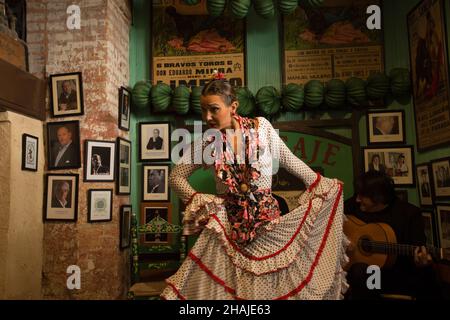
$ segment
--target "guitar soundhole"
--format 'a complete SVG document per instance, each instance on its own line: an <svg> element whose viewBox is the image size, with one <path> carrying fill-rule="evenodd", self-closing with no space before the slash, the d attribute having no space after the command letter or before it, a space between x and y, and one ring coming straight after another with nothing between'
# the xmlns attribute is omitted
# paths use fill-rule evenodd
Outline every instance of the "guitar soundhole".
<svg viewBox="0 0 450 320"><path fill-rule="evenodd" d="M365 237L360 239L359 243L361 251L362 251L366 253L370 253L372 250L371 240L369 238Z"/></svg>

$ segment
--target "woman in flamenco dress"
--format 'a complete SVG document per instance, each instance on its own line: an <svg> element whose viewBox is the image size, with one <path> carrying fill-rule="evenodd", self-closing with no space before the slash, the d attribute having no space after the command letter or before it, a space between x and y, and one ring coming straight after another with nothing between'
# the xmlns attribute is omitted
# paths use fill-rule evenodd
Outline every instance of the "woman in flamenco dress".
<svg viewBox="0 0 450 320"><path fill-rule="evenodd" d="M326 178L313 171L289 150L268 120L262 117L252 118L242 117L237 114L238 103L233 87L220 73L203 88L201 97L202 117L213 133L193 143L174 167L169 178L171 187L186 205L183 220L183 235L200 234L195 244L176 273L166 280L167 286L161 294L162 299L214 300L265 300L274 299L329 300L342 299L347 287L346 274L343 268L348 259L345 253L348 241L343 233L343 186L339 180ZM272 175L279 165L304 182L306 189L299 197L297 208L281 216L278 203L271 193ZM217 194L199 193L190 186L188 177L200 167L213 169L215 175Z"/></svg>

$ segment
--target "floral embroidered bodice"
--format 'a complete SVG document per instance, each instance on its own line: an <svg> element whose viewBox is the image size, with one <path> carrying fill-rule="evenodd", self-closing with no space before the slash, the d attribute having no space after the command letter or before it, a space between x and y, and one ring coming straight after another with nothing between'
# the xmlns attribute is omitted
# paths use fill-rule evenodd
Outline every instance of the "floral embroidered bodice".
<svg viewBox="0 0 450 320"><path fill-rule="evenodd" d="M233 240L239 245L244 245L249 242L255 237L258 227L267 222L278 219L280 213L277 201L271 196L272 174L278 165L284 168L292 174L303 180L306 186L310 185L317 179L317 174L293 154L280 138L268 120L264 118L251 119L242 117L236 117L241 129L245 148L243 153L234 153L234 145L227 137L225 133L221 134L224 142L224 151L218 155L211 151L216 160L214 165L208 166L215 172L216 186L216 192L224 198L229 220L232 227L231 234ZM172 171L170 177L171 186L184 203L190 200L196 192L189 184L188 178L194 171L203 165L190 162L196 155L203 154L206 147L213 150L211 141L203 141L205 142L192 144L190 149Z"/></svg>

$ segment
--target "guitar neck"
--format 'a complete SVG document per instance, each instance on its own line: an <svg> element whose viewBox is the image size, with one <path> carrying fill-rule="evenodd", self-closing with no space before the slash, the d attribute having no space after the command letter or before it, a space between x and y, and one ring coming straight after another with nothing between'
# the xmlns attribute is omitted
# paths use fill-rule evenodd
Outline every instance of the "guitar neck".
<svg viewBox="0 0 450 320"><path fill-rule="evenodd" d="M385 242L372 241L362 240L364 247L370 251L376 253L392 254L399 255L410 256L414 256L415 251L418 246L402 244L391 243ZM435 258L442 259L443 257L443 250L440 248L430 246L426 246L427 251L431 256Z"/></svg>

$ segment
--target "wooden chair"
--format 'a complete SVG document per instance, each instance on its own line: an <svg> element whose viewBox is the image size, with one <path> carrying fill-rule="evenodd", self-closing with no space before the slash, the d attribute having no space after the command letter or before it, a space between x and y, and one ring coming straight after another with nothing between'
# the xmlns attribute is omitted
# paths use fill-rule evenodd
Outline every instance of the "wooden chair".
<svg viewBox="0 0 450 320"><path fill-rule="evenodd" d="M164 280L176 272L186 256L186 237L181 235L182 227L178 225L170 224L169 222L158 216L147 223L139 226L136 217L136 213L132 215L132 246L131 250L132 254L132 285L128 292L128 299L145 300L158 300L161 293L166 285ZM165 244L148 247L139 244L139 238L147 234L172 234L176 237L175 245L169 245Z"/></svg>

